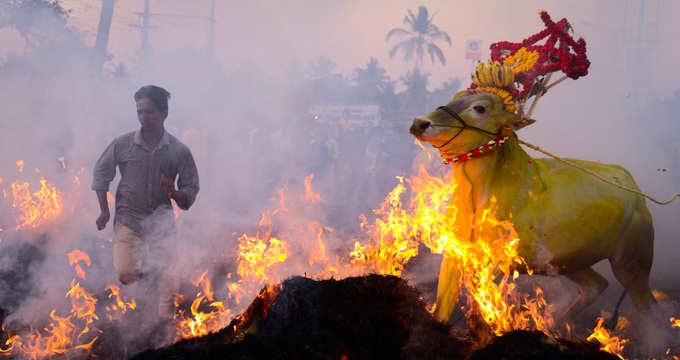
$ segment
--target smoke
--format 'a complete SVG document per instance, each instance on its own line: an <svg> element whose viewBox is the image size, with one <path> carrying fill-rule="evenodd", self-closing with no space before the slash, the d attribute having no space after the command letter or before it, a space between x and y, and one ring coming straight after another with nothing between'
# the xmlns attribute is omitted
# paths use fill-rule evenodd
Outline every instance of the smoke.
<svg viewBox="0 0 680 360"><path fill-rule="evenodd" d="M92 71L90 35L59 25L60 15L52 13L52 21L25 22L27 41L23 53L5 54L0 69L0 175L4 190L16 179L37 184L41 176L64 191L66 208L58 219L36 230L12 231L16 213L9 197L0 198L0 273L14 275L0 278L0 307L11 311L10 321L41 322L56 304L64 304L64 294L75 274L65 254L80 248L93 259L82 285L100 294L107 284L117 283L112 264L112 221L103 232L97 232L94 222L99 212L94 192L89 190L93 163L115 137L138 128L132 95L141 85L156 84L172 92L166 129L190 147L198 166L202 187L194 206L176 218L178 233L163 244L179 255L168 273L187 282L201 268L217 273L234 272L239 235L256 231L262 212L278 207L280 189L301 193L305 175L315 174L312 185L324 200L311 208L299 207L277 218L276 231L284 234L298 222L318 221L330 240L328 254L344 253L359 232L359 214L370 215L396 183L395 175L409 176L425 156L406 132L414 114L399 108L384 112L380 128L344 127L338 123L317 121L307 112L309 105L324 105L322 90L342 98L355 67L363 67L375 55L394 81L412 70L411 65L387 56L391 44L383 42L386 31L399 25L410 3L390 3L389 7L332 2L333 6L308 7L298 4L264 9L259 5L232 9L218 25L217 58L198 51L192 39L200 38L205 30L186 24L181 32L152 31L153 52L146 57L134 53L138 40L114 21L111 44L112 60L107 63L103 74ZM617 163L630 170L641 189L660 199L680 190L679 124L675 118L680 102L675 91L678 73L665 74L675 82L659 78L668 50L659 45L643 62L628 61L635 37L618 40L618 30L609 30L605 13L618 2L569 7L556 2L545 4L500 5L499 13L465 4L453 6L438 2L427 5L442 25L454 38L454 46L446 49L449 66L423 66L430 75L430 91L453 78L468 79L470 66L462 58L465 37L482 38L484 46L499 40L517 41L540 28L535 9L546 8L556 18L567 17L587 42L592 66L588 77L558 86L539 103L535 116L537 123L519 133L519 137L562 156ZM652 287L678 291L680 253L673 251L679 230L680 202L663 207L650 204L656 232ZM432 282L436 276L438 258L434 257L409 270L414 282ZM306 271L311 244L289 238L299 257L288 270L290 275ZM321 55L338 64L325 79L312 79L313 65ZM596 266L611 282L605 298L617 298L620 288L605 263ZM129 298L143 299L148 291L141 283L122 290ZM121 2L113 19L133 17L130 3ZM139 323L156 323L155 313L141 312ZM622 19L633 14L629 8L617 10ZM25 170L19 174L15 161L24 160ZM169 10L182 8L177 3L167 3ZM676 11L675 4L660 3ZM57 160L64 156L66 168ZM12 31L10 25L0 31Z"/></svg>

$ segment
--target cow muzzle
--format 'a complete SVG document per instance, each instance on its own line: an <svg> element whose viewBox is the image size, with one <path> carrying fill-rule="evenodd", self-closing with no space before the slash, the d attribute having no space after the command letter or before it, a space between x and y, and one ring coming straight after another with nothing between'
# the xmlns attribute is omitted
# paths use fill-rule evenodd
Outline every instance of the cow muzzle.
<svg viewBox="0 0 680 360"><path fill-rule="evenodd" d="M417 137L418 138L422 137L423 133L431 126L431 121L419 118L415 118L411 127L410 128L409 133Z"/></svg>

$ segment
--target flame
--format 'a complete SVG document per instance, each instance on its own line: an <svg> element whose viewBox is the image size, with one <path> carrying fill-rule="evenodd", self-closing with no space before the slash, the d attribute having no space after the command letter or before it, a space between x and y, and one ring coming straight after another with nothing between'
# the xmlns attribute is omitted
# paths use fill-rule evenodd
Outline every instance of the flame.
<svg viewBox="0 0 680 360"><path fill-rule="evenodd" d="M275 215L280 212L284 212L288 211L288 209L286 205L286 201L285 194L286 188L282 188L277 190L277 192L279 196L279 207L271 213L273 214L271 215Z"/></svg>
<svg viewBox="0 0 680 360"><path fill-rule="evenodd" d="M71 320L72 316L62 317L56 315L56 310L52 310L49 315L52 320L48 326L44 328L45 335L38 331L28 334L25 340L18 335L13 336L7 343L13 348L15 353L19 351L29 359L37 359L44 358L49 356L65 354L75 350L84 350L89 353L97 337L95 337L86 343L75 345L72 340L76 337L76 327Z"/></svg>
<svg viewBox="0 0 680 360"><path fill-rule="evenodd" d="M306 192L303 198L304 201L307 201L312 204L319 202L322 200L320 194L314 192L311 187L311 183L315 176L312 172L311 174L305 177L304 180L304 184L306 191Z"/></svg>
<svg viewBox="0 0 680 360"><path fill-rule="evenodd" d="M596 340L601 344L601 350L611 353L617 356L621 359L625 359L622 355L624 345L630 341L627 339L621 339L618 337L614 336L603 326L604 318L598 317L597 323L595 328L592 334L585 340L589 341Z"/></svg>
<svg viewBox="0 0 680 360"><path fill-rule="evenodd" d="M674 328L680 328L680 319L673 317L672 317L669 319L671 323L671 327Z"/></svg>
<svg viewBox="0 0 680 360"><path fill-rule="evenodd" d="M540 288L535 288L534 294L520 294L513 281L518 277L517 268L526 268L526 264L517 251L519 239L510 222L495 220L493 209L485 210L475 226L476 239L461 239L455 224L458 209L450 202L456 188L449 177L440 178L431 176L421 167L419 174L411 179L398 178L399 182L375 212L376 218L371 222L363 215L361 227L365 234L355 241L348 258L350 265L328 257L326 238L334 230L298 214L297 209L306 207L286 201L286 189L278 190L278 208L263 212L255 235L243 234L238 239L238 280L226 283L230 308L224 306L225 302L215 302L207 271L203 270L192 280L195 287L200 288L187 311L181 309L176 312L175 325L179 337L196 337L216 329L215 325L228 314L237 313L244 299L251 299L266 282L278 282L288 274L305 272L313 276L347 276L370 272L400 276L406 263L418 253L419 245L424 244L433 252L455 258L462 276L462 283L468 291L470 311L475 308L496 335L513 330L529 328L547 332L553 325L550 307L547 303ZM274 237L273 217L291 218L296 224L279 229ZM307 255L306 262L287 264L292 252ZM314 244L300 248L285 240L291 237L301 244ZM409 194L410 201L401 202ZM298 270L299 265L309 266ZM298 197L305 201L306 195Z"/></svg>
<svg viewBox="0 0 680 360"><path fill-rule="evenodd" d="M73 175L73 182L78 188L81 185L80 176L84 173L85 169L84 167L81 167L77 174ZM107 194L108 196L108 191Z"/></svg>
<svg viewBox="0 0 680 360"><path fill-rule="evenodd" d="M79 337L89 332L89 327L92 322L99 319L95 312L97 300L93 295L88 293L73 279L71 283L71 288L66 295L70 300L72 305L72 312L77 318L85 321L85 325L82 331L77 335Z"/></svg>
<svg viewBox="0 0 680 360"><path fill-rule="evenodd" d="M108 313L107 316L110 321L117 320L121 320L121 315L126 313L129 310L135 310L137 305L134 299L127 301L120 296L120 288L116 285L110 284L105 287L105 290L109 292L107 296L110 299L115 299L115 304L111 306L107 306L106 309Z"/></svg>
<svg viewBox="0 0 680 360"><path fill-rule="evenodd" d="M192 280L193 285L202 289L203 293L199 293L190 306L191 317L184 318L184 310L180 309L174 316L177 333L177 338L190 338L203 336L220 329L231 316L231 310L226 308L221 301L214 301L214 294L212 288L211 282L208 276L208 270L201 273L197 278ZM204 304L212 309L210 312L204 312L199 309ZM182 301L183 296L179 295ZM180 305L176 301L176 306Z"/></svg>
<svg viewBox="0 0 680 360"><path fill-rule="evenodd" d="M23 172L24 166L24 162L23 160L20 160L16 161L16 164L18 168L18 170L20 173Z"/></svg>
<svg viewBox="0 0 680 360"><path fill-rule="evenodd" d="M71 266L76 265L75 269L77 276L82 279L86 279L86 275L84 271L78 262L83 262L88 268L91 264L91 261L89 257L86 253L79 250L74 250L68 254L69 264Z"/></svg>
<svg viewBox="0 0 680 360"><path fill-rule="evenodd" d="M414 144L418 146L421 150L425 152L427 156L427 160L430 161L432 160L432 154L428 151L426 149L422 143L416 138L414 138Z"/></svg>
<svg viewBox="0 0 680 360"><path fill-rule="evenodd" d="M315 245L309 255L308 262L309 265L318 264L323 264L327 263L329 259L326 250L326 246L324 242L323 236L325 232L330 233L334 231L333 228L323 226L317 222L313 222L307 225L310 232L316 233L315 241L314 243Z"/></svg>
<svg viewBox="0 0 680 360"><path fill-rule="evenodd" d="M271 216L268 212L264 212L258 226L263 230L258 230L255 236L250 236L244 233L239 239L239 262L237 272L241 277L256 280L264 282L269 280L268 269L278 264L284 262L288 256L288 244L285 242L272 237L272 227Z"/></svg>
<svg viewBox="0 0 680 360"><path fill-rule="evenodd" d="M14 334L5 344L8 348L4 349L0 348L0 355L9 354L7 355L20 354L27 359L39 359L69 353L73 351L82 350L89 354L98 336L92 334L101 332L90 325L99 318L95 312L97 299L83 288L73 279L65 296L71 302L71 310L69 315L64 317L57 315L55 308L48 314L52 321L45 327L40 330L35 330L25 334ZM90 260L86 253L75 249L69 255L69 263L72 265L82 261L89 266Z"/></svg>
<svg viewBox="0 0 680 360"><path fill-rule="evenodd" d="M67 169L66 168L65 158L62 156L63 157L59 157L58 160L60 163L63 169Z"/></svg>
<svg viewBox="0 0 680 360"><path fill-rule="evenodd" d="M21 337L18 335L14 335L9 337L7 341L5 343L6 348L4 350L1 346L0 349L0 355L6 354L10 354L14 348L16 340L17 340Z"/></svg>
<svg viewBox="0 0 680 360"><path fill-rule="evenodd" d="M408 192L403 178L398 178L399 183L375 212L379 217L371 224L364 223L363 227L372 238L367 245L356 240L351 256L353 264L378 273L400 276L404 266L411 258L417 255L420 241L434 253L442 254L455 260L463 284L469 293L468 304L470 308L468 317L474 308L497 336L512 330L532 328L547 332L553 324L550 306L545 302L541 288L535 288L535 297L519 294L513 281L518 275L517 268L527 268L526 262L519 255L517 249L519 238L510 222L495 220L493 208L484 210L480 219L474 224L476 239L461 239L455 223L458 211L452 199L456 188L449 180L432 176L421 166L418 175L407 181L410 188L411 200L404 205L401 200ZM492 207L496 203L492 198Z"/></svg>
<svg viewBox="0 0 680 360"><path fill-rule="evenodd" d="M47 221L56 217L61 213L63 208L61 195L54 185L49 184L44 178L40 180L41 188L38 192L31 193L29 183L25 182L20 184L17 180L11 184L13 196L13 202L12 207L18 209L20 212L17 219L17 225L14 230L19 230L27 228L35 228Z"/></svg>
<svg viewBox="0 0 680 360"><path fill-rule="evenodd" d="M196 298L192 303L190 308L192 317L184 319L184 315L183 311L179 311L175 316L176 321L175 326L178 338L190 338L203 336L220 329L223 325L225 321L231 317L231 311L224 306L222 302L217 301L206 303L214 310L210 312L203 312L199 309L206 299L206 296L202 295Z"/></svg>
<svg viewBox="0 0 680 360"><path fill-rule="evenodd" d="M201 274L197 279L193 280L192 279L192 284L197 287L201 287L203 291L203 292L209 301L211 301L214 299L213 295L212 286L210 281L207 277L208 273L207 269L201 273Z"/></svg>

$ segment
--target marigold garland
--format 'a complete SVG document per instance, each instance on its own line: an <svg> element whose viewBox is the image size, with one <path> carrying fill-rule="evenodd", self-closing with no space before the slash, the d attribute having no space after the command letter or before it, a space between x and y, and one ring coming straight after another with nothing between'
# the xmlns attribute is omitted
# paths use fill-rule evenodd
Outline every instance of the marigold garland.
<svg viewBox="0 0 680 360"><path fill-rule="evenodd" d="M514 73L519 73L524 72L532 68L539 58L539 53L536 51L529 51L524 47L522 47L514 54L504 59L503 63L512 67Z"/></svg>
<svg viewBox="0 0 680 360"><path fill-rule="evenodd" d="M490 46L491 58L488 65L478 65L477 71L472 75L473 82L468 89L493 93L502 98L507 111L514 112L518 109L516 103L524 103L530 97L540 92L535 90L535 85L543 80L545 76L553 72L562 71L568 78L575 79L587 75L590 63L586 55L586 42L581 38L575 40L569 33L571 26L565 18L554 23L546 11L540 11L539 15L545 26L543 30L529 37L518 43L503 41L495 43ZM513 75L511 84L504 80L511 79L502 72L504 66L511 66ZM544 45L536 45L540 40L545 40ZM488 74L493 75L490 80Z"/></svg>
<svg viewBox="0 0 680 360"><path fill-rule="evenodd" d="M495 94L499 96L503 101L506 111L511 112L516 112L516 104L511 94L507 91L500 88L494 87L478 87L473 90L482 92L486 92Z"/></svg>

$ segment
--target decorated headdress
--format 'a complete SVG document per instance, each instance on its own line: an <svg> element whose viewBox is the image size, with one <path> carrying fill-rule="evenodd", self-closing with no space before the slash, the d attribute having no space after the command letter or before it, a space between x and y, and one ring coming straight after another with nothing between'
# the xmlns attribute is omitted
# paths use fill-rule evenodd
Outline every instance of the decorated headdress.
<svg viewBox="0 0 680 360"><path fill-rule="evenodd" d="M520 119L525 120L518 128L535 122L529 118L538 100L548 89L567 78L576 79L587 74L590 63L586 55L586 42L580 37L576 42L569 33L571 26L565 18L557 22L553 22L547 12L542 11L538 13L545 25L545 29L525 39L519 43L513 43L505 41L495 43L490 46L491 54L491 60L487 63L479 62L475 71L472 75L472 83L469 90L493 93L499 96L503 101L506 111L520 114ZM559 71L565 76L548 85L552 73ZM529 110L525 113L525 105L532 96L534 100ZM545 39L545 43L542 45L536 44Z"/></svg>

